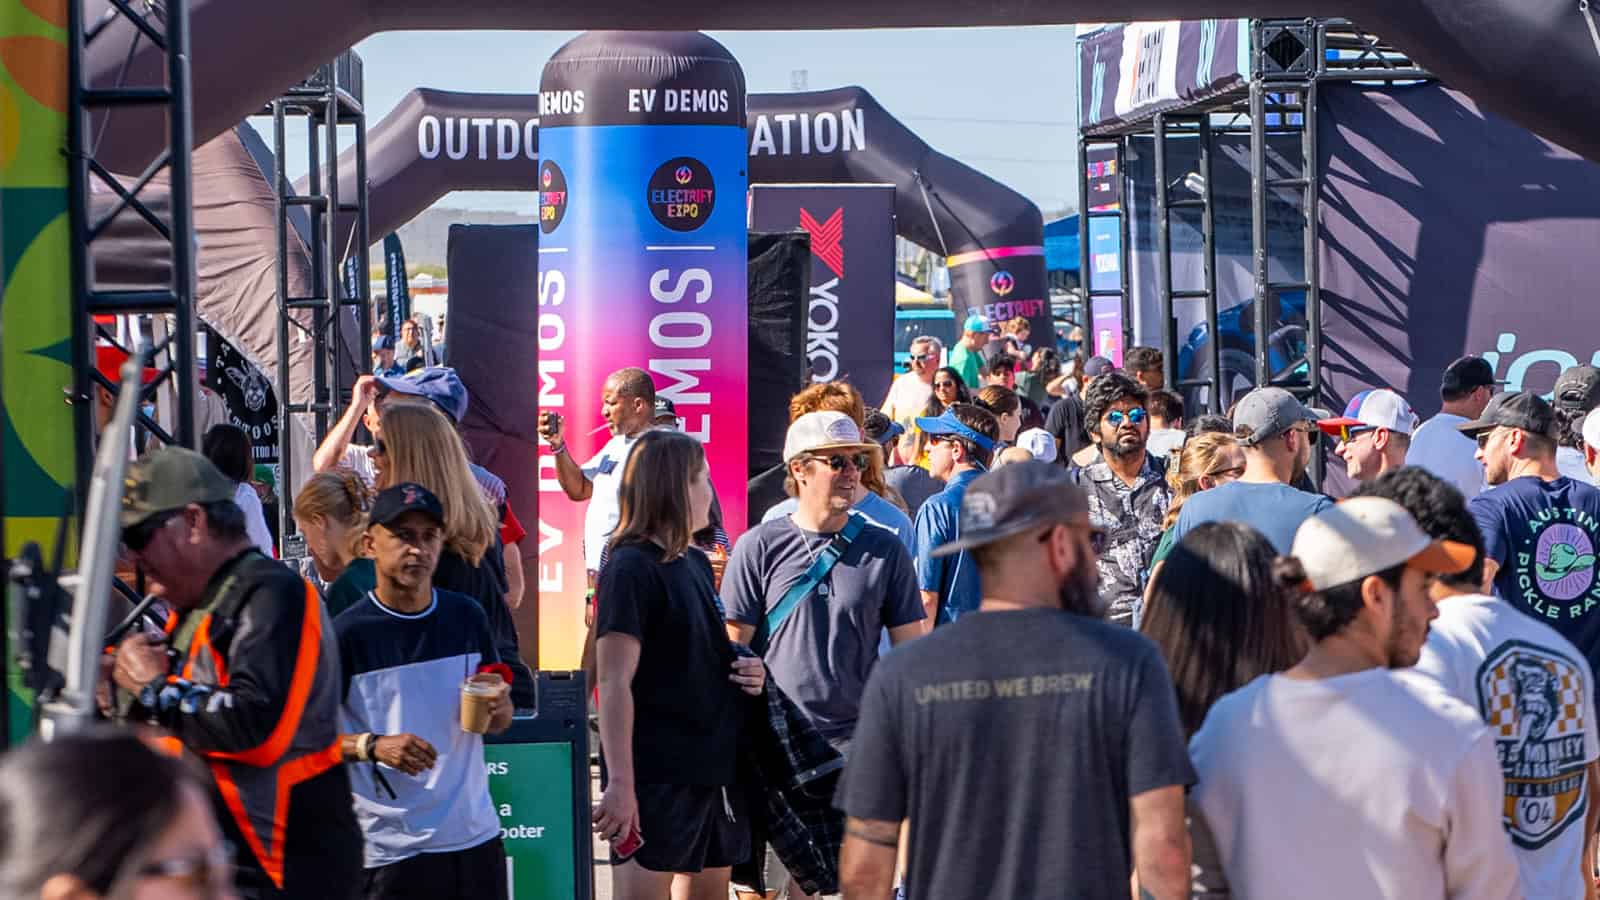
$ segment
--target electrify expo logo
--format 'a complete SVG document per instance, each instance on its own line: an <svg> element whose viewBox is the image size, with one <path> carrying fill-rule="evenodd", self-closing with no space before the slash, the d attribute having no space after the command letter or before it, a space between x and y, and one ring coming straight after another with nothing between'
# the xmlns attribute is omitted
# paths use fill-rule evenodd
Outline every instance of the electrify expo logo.
<svg viewBox="0 0 1600 900"><path fill-rule="evenodd" d="M1013 276L1007 271L1003 270L997 272L991 277L989 285L994 294L1001 297L1006 296L1014 290L1015 284Z"/></svg>
<svg viewBox="0 0 1600 900"><path fill-rule="evenodd" d="M540 186L539 199L539 222L542 234L550 234L558 227L564 217L568 202L567 184L563 172L555 162L546 160L541 165L539 182Z"/></svg>
<svg viewBox="0 0 1600 900"><path fill-rule="evenodd" d="M689 232L699 229L708 221L714 208L715 196L714 180L709 169L702 161L689 157L680 157L667 161L658 167L649 180L647 191L647 204L654 218L665 227L678 232Z"/></svg>

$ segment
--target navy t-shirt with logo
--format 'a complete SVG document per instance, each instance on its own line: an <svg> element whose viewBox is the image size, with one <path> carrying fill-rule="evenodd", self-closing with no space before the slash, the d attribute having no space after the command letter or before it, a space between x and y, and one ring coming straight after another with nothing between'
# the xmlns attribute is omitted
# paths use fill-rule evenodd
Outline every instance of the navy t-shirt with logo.
<svg viewBox="0 0 1600 900"><path fill-rule="evenodd" d="M1470 509L1484 537L1487 557L1499 563L1494 593L1523 612L1555 628L1584 654L1593 669L1600 665L1600 580L1596 564L1600 546L1600 489L1562 477L1549 481L1526 475L1487 490L1470 501Z"/></svg>

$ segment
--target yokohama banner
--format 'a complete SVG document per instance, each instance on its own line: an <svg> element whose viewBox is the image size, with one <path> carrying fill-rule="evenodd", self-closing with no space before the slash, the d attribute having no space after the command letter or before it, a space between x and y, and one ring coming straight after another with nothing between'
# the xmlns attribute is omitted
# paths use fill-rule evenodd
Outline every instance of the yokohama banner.
<svg viewBox="0 0 1600 900"><path fill-rule="evenodd" d="M814 383L846 379L872 404L885 395L893 376L895 223L895 189L893 185L755 185L751 189L750 229L759 232L803 230L810 236L812 259L806 349Z"/></svg>

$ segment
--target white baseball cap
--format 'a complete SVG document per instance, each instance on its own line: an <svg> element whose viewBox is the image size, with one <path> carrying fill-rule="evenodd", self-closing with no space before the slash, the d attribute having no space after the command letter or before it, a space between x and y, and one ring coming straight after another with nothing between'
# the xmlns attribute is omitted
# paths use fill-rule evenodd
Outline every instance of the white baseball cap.
<svg viewBox="0 0 1600 900"><path fill-rule="evenodd" d="M1296 534L1291 553L1302 563L1312 590L1319 591L1350 583L1404 564L1431 574L1456 574L1469 568L1478 553L1471 545L1433 539L1426 534L1402 505L1386 498L1360 497L1346 500L1303 522Z"/></svg>
<svg viewBox="0 0 1600 900"><path fill-rule="evenodd" d="M1600 451L1600 409L1596 409L1588 414L1584 419L1581 426L1581 434L1586 444Z"/></svg>
<svg viewBox="0 0 1600 900"><path fill-rule="evenodd" d="M1040 428L1032 428L1021 432L1016 438L1016 445L1029 451L1036 460L1047 463L1054 462L1057 456L1057 449L1054 437L1048 432Z"/></svg>
<svg viewBox="0 0 1600 900"><path fill-rule="evenodd" d="M1384 388L1364 390L1354 395L1348 404L1342 417L1320 419L1317 424L1322 431L1331 435L1338 435L1341 428L1350 427L1383 428L1392 432L1409 435L1413 432L1418 422L1418 418L1406 400L1394 391Z"/></svg>
<svg viewBox="0 0 1600 900"><path fill-rule="evenodd" d="M782 459L787 463L802 455L830 450L879 450L879 446L865 440L858 425L847 414L831 411L820 411L802 415L788 427Z"/></svg>

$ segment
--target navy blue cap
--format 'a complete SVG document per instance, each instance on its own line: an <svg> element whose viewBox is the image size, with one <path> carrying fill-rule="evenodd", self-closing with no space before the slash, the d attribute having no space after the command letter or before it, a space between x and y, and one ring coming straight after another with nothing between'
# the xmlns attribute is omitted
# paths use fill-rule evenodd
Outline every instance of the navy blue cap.
<svg viewBox="0 0 1600 900"><path fill-rule="evenodd" d="M409 512L421 512L442 526L446 520L441 503L435 495L419 484L408 482L395 485L380 492L374 499L368 523L386 526Z"/></svg>
<svg viewBox="0 0 1600 900"><path fill-rule="evenodd" d="M953 435L970 441L985 451L993 451L996 446L996 441L978 432L959 420L951 409L947 409L937 418L920 417L915 420L918 428L928 435Z"/></svg>
<svg viewBox="0 0 1600 900"><path fill-rule="evenodd" d="M383 391L422 397L431 401L456 423L461 423L468 408L469 394L452 367L428 367L399 376L377 376Z"/></svg>
<svg viewBox="0 0 1600 900"><path fill-rule="evenodd" d="M395 341L393 337L388 335L381 335L373 340L372 345L372 352L378 352L384 350L395 350Z"/></svg>

